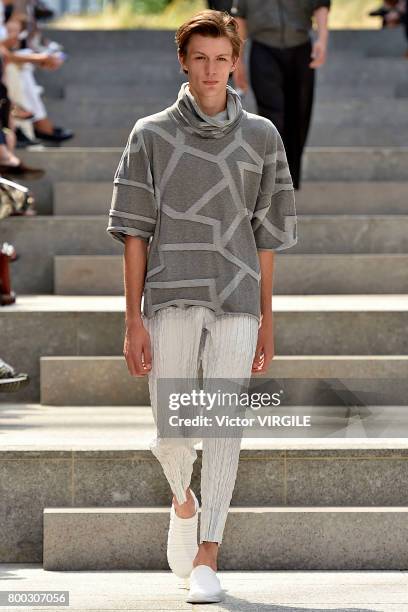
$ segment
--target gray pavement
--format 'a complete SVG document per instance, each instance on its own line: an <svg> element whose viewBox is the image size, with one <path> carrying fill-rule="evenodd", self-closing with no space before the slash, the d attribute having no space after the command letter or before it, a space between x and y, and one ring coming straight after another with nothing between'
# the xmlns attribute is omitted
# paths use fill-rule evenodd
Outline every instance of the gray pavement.
<svg viewBox="0 0 408 612"><path fill-rule="evenodd" d="M1 591L10 590L68 590L70 595L70 607L5 607L4 610L38 610L57 611L67 609L71 612L90 610L106 611L111 610L143 611L200 610L248 612L297 612L308 611L323 612L329 610L339 612L406 612L408 608L408 571L253 571L249 572L233 571L222 571L218 573L225 592L224 602L209 604L191 604L184 601L187 592L185 584L168 571L43 571L41 564L0 564Z"/></svg>

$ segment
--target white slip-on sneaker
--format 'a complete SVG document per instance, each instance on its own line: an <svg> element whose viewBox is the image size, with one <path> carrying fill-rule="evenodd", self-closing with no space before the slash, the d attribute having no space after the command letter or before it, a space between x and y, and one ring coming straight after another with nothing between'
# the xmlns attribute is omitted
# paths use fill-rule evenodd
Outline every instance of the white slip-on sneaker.
<svg viewBox="0 0 408 612"><path fill-rule="evenodd" d="M210 567L206 565L198 565L191 570L190 579L190 589L187 597L185 601L189 603L210 603L222 601L224 598L224 592L222 588L218 577L215 571Z"/></svg>
<svg viewBox="0 0 408 612"><path fill-rule="evenodd" d="M199 504L194 492L190 489L195 505L196 512L192 517L186 518L177 517L173 502L170 511L170 520L167 544L167 558L169 566L173 573L180 578L188 578L193 568L193 561L198 551L197 534Z"/></svg>

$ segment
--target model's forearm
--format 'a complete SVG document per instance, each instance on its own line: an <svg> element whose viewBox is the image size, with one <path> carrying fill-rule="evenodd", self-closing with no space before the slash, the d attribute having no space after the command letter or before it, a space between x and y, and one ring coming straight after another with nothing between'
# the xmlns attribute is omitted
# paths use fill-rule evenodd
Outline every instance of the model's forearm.
<svg viewBox="0 0 408 612"><path fill-rule="evenodd" d="M274 261L274 251L264 250L258 250L258 254L260 263L261 275L260 299L261 309L261 317L262 321L272 318L272 301L273 283Z"/></svg>
<svg viewBox="0 0 408 612"><path fill-rule="evenodd" d="M314 15L316 22L317 26L317 30L319 39L327 41L328 35L329 34L328 27L328 17L329 11L327 7L323 6L314 11Z"/></svg>
<svg viewBox="0 0 408 612"><path fill-rule="evenodd" d="M124 277L126 308L126 326L130 327L141 323L141 302L145 281L148 245L146 241L142 238L126 235L124 255Z"/></svg>

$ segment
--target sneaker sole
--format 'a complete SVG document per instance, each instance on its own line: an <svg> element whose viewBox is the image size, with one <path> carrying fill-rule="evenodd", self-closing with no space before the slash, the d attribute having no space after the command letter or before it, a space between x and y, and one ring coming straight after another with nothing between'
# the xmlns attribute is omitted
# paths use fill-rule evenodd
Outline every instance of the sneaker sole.
<svg viewBox="0 0 408 612"><path fill-rule="evenodd" d="M197 594L197 595L192 594L187 597L185 601L188 603L213 603L220 602L224 600L224 598L222 594L221 595L205 596Z"/></svg>
<svg viewBox="0 0 408 612"><path fill-rule="evenodd" d="M16 391L26 385L27 385L29 381L29 377L16 377L18 378L6 379L0 379L0 392L12 392Z"/></svg>

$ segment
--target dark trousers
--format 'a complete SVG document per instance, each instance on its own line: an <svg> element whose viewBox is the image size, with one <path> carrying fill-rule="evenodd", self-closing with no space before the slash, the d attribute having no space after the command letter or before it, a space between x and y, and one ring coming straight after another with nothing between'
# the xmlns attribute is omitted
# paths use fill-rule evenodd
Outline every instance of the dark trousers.
<svg viewBox="0 0 408 612"><path fill-rule="evenodd" d="M301 174L301 160L310 124L313 103L315 70L307 65L312 61L311 56L312 44L310 40L303 44L287 48L271 47L252 39L249 59L250 83L256 100L258 114L271 120L278 130L283 140L294 187L299 190Z"/></svg>
<svg viewBox="0 0 408 612"><path fill-rule="evenodd" d="M6 138L2 128L8 127L9 123L10 103L7 93L7 89L1 80L3 73L3 67L1 59L0 62L0 144L2 145L6 144Z"/></svg>

